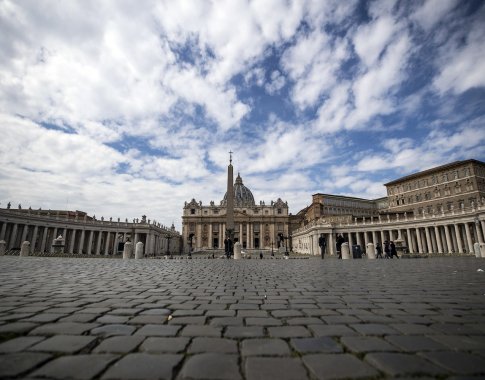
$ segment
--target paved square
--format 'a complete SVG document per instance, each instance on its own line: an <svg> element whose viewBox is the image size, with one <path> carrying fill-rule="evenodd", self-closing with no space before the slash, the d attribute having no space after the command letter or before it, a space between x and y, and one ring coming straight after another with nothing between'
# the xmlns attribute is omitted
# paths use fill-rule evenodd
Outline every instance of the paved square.
<svg viewBox="0 0 485 380"><path fill-rule="evenodd" d="M467 257L397 260L226 260L222 259L164 260L125 260L18 257L0 257L0 376L9 378L72 377L111 379L264 379L390 378L397 376L432 378L485 377L485 280L485 260Z"/></svg>

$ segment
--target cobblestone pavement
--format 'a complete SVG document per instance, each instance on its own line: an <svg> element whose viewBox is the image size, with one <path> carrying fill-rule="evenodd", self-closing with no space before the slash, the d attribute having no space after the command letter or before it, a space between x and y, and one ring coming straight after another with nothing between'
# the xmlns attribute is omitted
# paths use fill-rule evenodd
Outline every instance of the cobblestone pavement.
<svg viewBox="0 0 485 380"><path fill-rule="evenodd" d="M470 258L444 258L405 260L222 260L129 260L0 257L0 378L109 379L258 379L420 378L485 378L485 271L485 260Z"/></svg>

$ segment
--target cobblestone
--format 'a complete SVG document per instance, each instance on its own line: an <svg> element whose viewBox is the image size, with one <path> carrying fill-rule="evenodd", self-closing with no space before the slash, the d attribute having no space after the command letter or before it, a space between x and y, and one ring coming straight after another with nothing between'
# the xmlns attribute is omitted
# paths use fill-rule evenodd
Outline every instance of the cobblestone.
<svg viewBox="0 0 485 380"><path fill-rule="evenodd" d="M464 379L485 377L485 276L476 270L484 266L483 261L473 258L435 258L423 260L240 260L120 260L22 257L0 256L0 377L15 379L49 378L140 379L251 379L398 378Z"/></svg>

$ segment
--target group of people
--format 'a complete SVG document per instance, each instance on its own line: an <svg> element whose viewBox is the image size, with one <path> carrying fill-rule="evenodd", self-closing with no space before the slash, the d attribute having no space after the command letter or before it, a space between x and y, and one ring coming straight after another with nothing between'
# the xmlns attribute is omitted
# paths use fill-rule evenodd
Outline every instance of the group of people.
<svg viewBox="0 0 485 380"><path fill-rule="evenodd" d="M392 259L395 255L399 260L399 257L397 253L396 247L393 241L384 241L384 258L382 255L382 246L378 243L377 243L375 248L376 252L376 257L377 259L381 258Z"/></svg>

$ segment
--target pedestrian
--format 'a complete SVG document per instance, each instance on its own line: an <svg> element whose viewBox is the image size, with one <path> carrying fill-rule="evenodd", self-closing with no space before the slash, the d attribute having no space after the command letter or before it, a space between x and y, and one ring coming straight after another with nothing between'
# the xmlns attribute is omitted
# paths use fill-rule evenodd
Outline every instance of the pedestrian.
<svg viewBox="0 0 485 380"><path fill-rule="evenodd" d="M321 233L319 239L319 245L321 252L321 258L324 259L325 252L326 248L326 240L323 233Z"/></svg>
<svg viewBox="0 0 485 380"><path fill-rule="evenodd" d="M259 257L260 255L260 259L263 259L263 254L261 251Z"/></svg>
<svg viewBox="0 0 485 380"><path fill-rule="evenodd" d="M336 245L338 257L340 259L342 258L341 249L342 244L345 242L345 241L342 235L338 233L336 241Z"/></svg>
<svg viewBox="0 0 485 380"><path fill-rule="evenodd" d="M391 260L395 255L398 260L399 258L395 245L393 241L391 241L390 244L390 256Z"/></svg>
<svg viewBox="0 0 485 380"><path fill-rule="evenodd" d="M381 247L380 243L377 243L375 248L376 250L376 259L383 258L382 253L382 245Z"/></svg>
<svg viewBox="0 0 485 380"><path fill-rule="evenodd" d="M385 258L388 259L390 258L390 246L388 241L385 241L384 244L384 248Z"/></svg>

